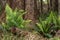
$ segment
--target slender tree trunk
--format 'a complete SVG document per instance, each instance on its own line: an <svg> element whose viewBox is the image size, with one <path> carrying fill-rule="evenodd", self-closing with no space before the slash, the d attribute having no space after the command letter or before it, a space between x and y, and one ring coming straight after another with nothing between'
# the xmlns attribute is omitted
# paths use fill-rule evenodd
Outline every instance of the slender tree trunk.
<svg viewBox="0 0 60 40"><path fill-rule="evenodd" d="M58 0L58 11L60 17L60 0Z"/></svg>
<svg viewBox="0 0 60 40"><path fill-rule="evenodd" d="M0 22L3 22L1 21L5 22L5 18L6 14L5 16L5 10L4 12L6 3L7 0L0 0L1 11L0 18Z"/></svg>
<svg viewBox="0 0 60 40"><path fill-rule="evenodd" d="M41 0L41 13L43 13L43 0Z"/></svg>
<svg viewBox="0 0 60 40"><path fill-rule="evenodd" d="M54 4L55 4L54 8L56 9L53 10L58 12L58 0L55 0Z"/></svg>

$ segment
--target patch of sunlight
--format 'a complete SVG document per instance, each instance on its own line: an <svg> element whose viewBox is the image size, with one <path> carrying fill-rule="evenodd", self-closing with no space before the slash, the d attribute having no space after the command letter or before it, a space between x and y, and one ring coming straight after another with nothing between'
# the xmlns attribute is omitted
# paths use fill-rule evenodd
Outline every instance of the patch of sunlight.
<svg viewBox="0 0 60 40"><path fill-rule="evenodd" d="M45 2L47 0L42 0Z"/></svg>
<svg viewBox="0 0 60 40"><path fill-rule="evenodd" d="M44 3L47 4L47 0L43 0Z"/></svg>

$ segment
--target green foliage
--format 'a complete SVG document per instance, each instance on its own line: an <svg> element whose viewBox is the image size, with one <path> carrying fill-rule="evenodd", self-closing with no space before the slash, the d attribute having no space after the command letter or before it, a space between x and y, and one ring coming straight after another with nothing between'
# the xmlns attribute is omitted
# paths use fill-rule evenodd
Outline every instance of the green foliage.
<svg viewBox="0 0 60 40"><path fill-rule="evenodd" d="M53 12L51 10L50 15L45 20L42 20L42 18L39 18L39 23L36 23L39 30L38 30L40 33L42 32L44 36L47 36L47 37L52 37L52 35L51 35L51 30L52 32L56 31L59 28L59 21L58 21L58 17L55 15L55 13ZM52 30L53 30L53 31Z"/></svg>
<svg viewBox="0 0 60 40"><path fill-rule="evenodd" d="M2 23L3 27L7 29L13 26L20 28L25 28L26 26L31 20L25 20L23 19L23 15L27 13L23 11L25 10L18 10L17 8L14 10L11 9L7 3L6 5L5 11L6 13L6 23Z"/></svg>
<svg viewBox="0 0 60 40"><path fill-rule="evenodd" d="M58 37L54 37L54 38L49 39L51 40L60 40L60 38Z"/></svg>

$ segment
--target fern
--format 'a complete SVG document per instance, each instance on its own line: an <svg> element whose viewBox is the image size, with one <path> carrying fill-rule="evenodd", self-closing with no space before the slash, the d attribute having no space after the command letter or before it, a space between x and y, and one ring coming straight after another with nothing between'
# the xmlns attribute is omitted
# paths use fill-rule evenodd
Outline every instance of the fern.
<svg viewBox="0 0 60 40"><path fill-rule="evenodd" d="M23 15L27 13L23 11L25 10L18 10L17 8L14 10L11 9L7 3L6 5L5 11L6 13L6 23L1 23L4 25L2 26L7 25L5 26L8 30L9 27L15 26L19 28L25 28L27 23L28 25L31 20L25 20L23 19Z"/></svg>
<svg viewBox="0 0 60 40"><path fill-rule="evenodd" d="M58 23L59 25L58 18L55 14L55 13L51 11L49 16L43 21L42 18L39 18L39 23L36 23L38 28L39 28L40 32L44 33L42 34L48 37L51 37L51 33L50 35L52 29L53 30L55 31L58 27L59 26Z"/></svg>

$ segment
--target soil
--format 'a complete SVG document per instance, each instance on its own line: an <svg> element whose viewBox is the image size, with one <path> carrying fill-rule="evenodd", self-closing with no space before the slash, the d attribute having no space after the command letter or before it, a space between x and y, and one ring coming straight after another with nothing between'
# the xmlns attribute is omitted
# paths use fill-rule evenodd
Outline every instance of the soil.
<svg viewBox="0 0 60 40"><path fill-rule="evenodd" d="M17 30L17 34L15 35L14 35L10 32L4 32L1 34L0 35L0 40L51 40L53 39L48 39L43 37L42 35L35 33L23 30L21 30L17 28L16 32ZM60 30L56 33L55 37L58 37L56 36L60 37L60 36L57 35L60 35Z"/></svg>

